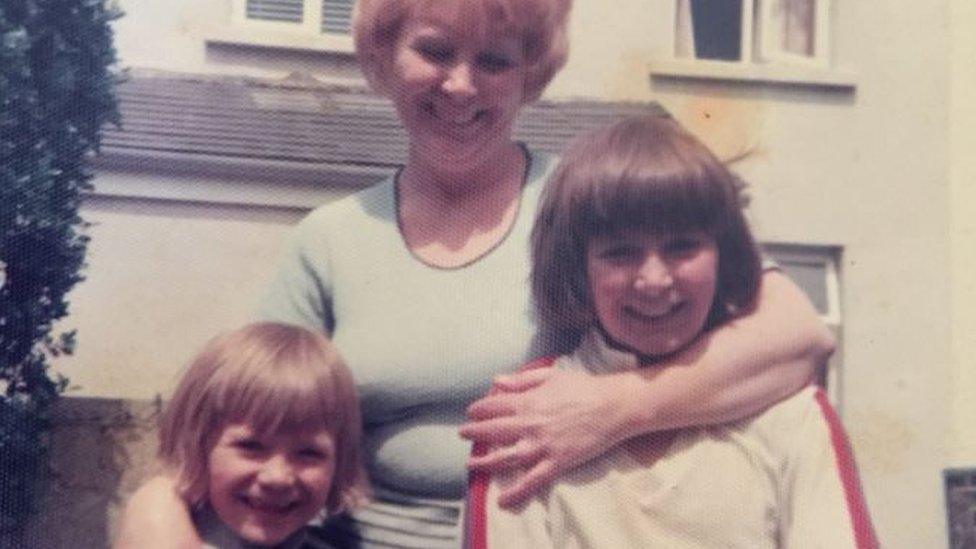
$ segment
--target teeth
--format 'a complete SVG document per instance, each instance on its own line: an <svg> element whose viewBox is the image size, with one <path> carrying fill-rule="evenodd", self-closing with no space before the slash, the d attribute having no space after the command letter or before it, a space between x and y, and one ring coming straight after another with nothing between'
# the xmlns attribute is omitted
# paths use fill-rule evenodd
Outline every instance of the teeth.
<svg viewBox="0 0 976 549"><path fill-rule="evenodd" d="M629 309L636 315L654 320L665 317L672 313L677 308L675 304L669 303L666 308L659 310L645 310L634 308Z"/></svg>
<svg viewBox="0 0 976 549"><path fill-rule="evenodd" d="M439 109L432 103L426 108L437 118L452 125L461 126L466 126L476 121L481 115L483 111L476 109L472 109L461 113L451 114L451 109Z"/></svg>
<svg viewBox="0 0 976 549"><path fill-rule="evenodd" d="M290 501L286 502L265 501L250 497L245 497L245 500L249 506L259 510L275 512L283 512L288 510L293 506L294 502Z"/></svg>
<svg viewBox="0 0 976 549"><path fill-rule="evenodd" d="M669 310L661 312L638 312L639 315L653 319L657 319L666 316L670 312L670 308Z"/></svg>

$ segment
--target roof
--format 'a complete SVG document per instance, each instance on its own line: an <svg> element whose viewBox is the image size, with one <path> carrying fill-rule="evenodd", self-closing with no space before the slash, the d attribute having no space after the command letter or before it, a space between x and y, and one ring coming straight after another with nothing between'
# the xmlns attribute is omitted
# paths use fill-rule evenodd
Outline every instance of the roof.
<svg viewBox="0 0 976 549"><path fill-rule="evenodd" d="M104 130L99 166L148 170L219 171L225 175L248 177L274 176L275 172L304 173L313 179L325 172L350 174L350 184L362 184L361 172L388 171L406 160L407 140L390 100L355 86L321 83L305 78L279 80L165 73L133 75L117 87L122 119L121 128L109 127ZM582 132L633 114L665 114L657 103L613 103L590 101L540 101L523 108L516 122L515 137L542 151L560 152L571 138Z"/></svg>

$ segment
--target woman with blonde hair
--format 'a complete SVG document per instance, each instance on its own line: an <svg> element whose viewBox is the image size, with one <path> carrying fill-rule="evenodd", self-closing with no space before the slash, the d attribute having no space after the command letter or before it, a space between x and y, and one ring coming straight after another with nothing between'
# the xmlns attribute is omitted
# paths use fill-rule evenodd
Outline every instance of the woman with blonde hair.
<svg viewBox="0 0 976 549"><path fill-rule="evenodd" d="M327 330L352 370L363 405L365 452L376 501L365 509L330 522L323 535L346 547L459 547L467 467L490 471L513 468L523 471L501 497L503 505L515 505L570 470L629 438L661 429L734 420L762 409L803 387L832 349L833 340L802 293L781 272L764 273L754 311L708 333L651 375L631 372L597 378L582 373L546 371L509 375L531 358L574 348L578 334L566 334L537 323L530 300L528 242L538 196L555 160L512 140L513 123L521 107L537 98L566 61L569 0L358 0L354 26L357 55L369 83L392 101L409 138L408 161L393 177L373 187L312 212L294 231L283 261L260 309L262 318ZM177 533L184 514L161 493L161 523ZM470 445L462 437L492 445L497 449L468 462ZM494 382L494 395L478 400ZM693 375L680 366L695 363Z"/></svg>

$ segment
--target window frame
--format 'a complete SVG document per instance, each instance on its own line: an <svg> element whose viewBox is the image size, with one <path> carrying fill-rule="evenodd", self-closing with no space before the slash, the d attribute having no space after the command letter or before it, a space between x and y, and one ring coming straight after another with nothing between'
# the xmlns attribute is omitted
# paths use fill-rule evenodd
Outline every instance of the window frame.
<svg viewBox="0 0 976 549"><path fill-rule="evenodd" d="M323 18L324 4L331 0L302 0L303 10L302 22L271 21L251 18L247 16L247 0L232 0L232 12L231 23L233 27L256 32L268 32L278 34L293 34L305 36L341 38L347 38L351 40L351 31L342 33L323 31Z"/></svg>
<svg viewBox="0 0 976 549"><path fill-rule="evenodd" d="M857 72L837 66L832 45L833 28L838 4L829 0L817 0L817 11L814 25L816 54L813 58L782 52L781 56L775 51L769 37L763 38L759 20L764 17L760 10L771 10L771 0L743 0L743 14L749 11L748 4L755 8L752 21L743 28L741 50L744 54L738 60L702 59L693 56L692 48L680 41L691 32L690 0L652 0L653 12L662 14L648 22L651 36L669 36L671 41L655 49L647 65L652 79L685 79L711 81L745 82L759 84L802 86L853 92L857 87L859 78ZM753 34L747 43L746 38L747 32ZM770 28L768 22L761 27Z"/></svg>
<svg viewBox="0 0 976 549"><path fill-rule="evenodd" d="M801 55L781 50L776 44L770 19L774 4L778 0L755 0L759 7L756 20L759 28L757 50L756 55L763 63L775 63L790 66L804 66L827 69L830 65L830 50L831 0L812 0L815 4L814 10L812 36L814 51L812 56Z"/></svg>
<svg viewBox="0 0 976 549"><path fill-rule="evenodd" d="M281 50L286 50L346 55L354 54L355 48L351 32L347 33L324 32L321 28L323 2L329 0L303 0L303 19L302 23L292 22L266 21L247 17L247 0L230 0L231 13L229 21L206 31L205 41L208 45L225 46L247 46ZM304 17L310 8L311 17Z"/></svg>
<svg viewBox="0 0 976 549"><path fill-rule="evenodd" d="M843 367L843 328L841 276L840 269L843 247L837 246L775 242L763 242L761 246L766 256L776 261L783 272L788 274L788 269L784 266L792 264L822 267L824 276L825 311L818 311L819 316L835 336L837 341L837 350L829 360L819 381L825 385L828 396L838 410L842 410L841 389L841 377L840 372ZM806 288L800 286L801 290L807 293ZM793 280L799 287L800 281Z"/></svg>

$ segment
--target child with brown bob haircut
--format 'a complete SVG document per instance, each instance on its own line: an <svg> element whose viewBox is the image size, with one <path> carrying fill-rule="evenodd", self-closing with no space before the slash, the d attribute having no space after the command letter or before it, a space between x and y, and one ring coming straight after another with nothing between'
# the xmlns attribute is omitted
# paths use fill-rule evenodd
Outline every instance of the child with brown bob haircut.
<svg viewBox="0 0 976 549"><path fill-rule="evenodd" d="M584 370L596 375L656 367L657 362L683 349L708 330L745 314L754 306L762 270L759 254L742 212L735 177L702 144L669 118L650 117L627 119L575 141L544 190L532 237L532 291L541 318L582 335L578 348L569 355L540 360L526 366ZM822 388L810 386L753 417L723 425L678 429L631 439L563 477L547 491L514 512L497 507L497 495L510 479L505 475L471 478L468 541L471 549L658 547L679 548L873 548L877 546L844 431Z"/></svg>
<svg viewBox="0 0 976 549"><path fill-rule="evenodd" d="M143 540L140 531L155 510L141 507L142 500L159 501L151 492L165 489L185 503L177 508L190 508L198 540L177 544L225 549L249 546L300 547L304 541L305 524L323 512L337 513L357 507L366 500L368 485L360 454L361 424L359 405L351 375L327 337L300 327L274 323L255 323L212 339L190 363L161 418L159 457L167 475L150 480L130 499L115 547L160 546L160 540Z"/></svg>

